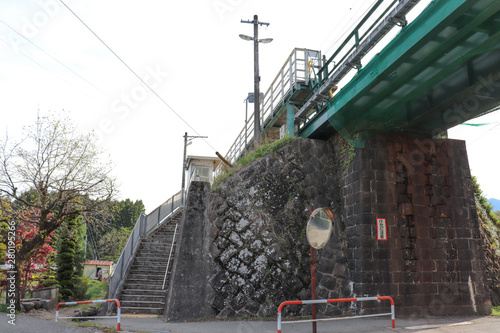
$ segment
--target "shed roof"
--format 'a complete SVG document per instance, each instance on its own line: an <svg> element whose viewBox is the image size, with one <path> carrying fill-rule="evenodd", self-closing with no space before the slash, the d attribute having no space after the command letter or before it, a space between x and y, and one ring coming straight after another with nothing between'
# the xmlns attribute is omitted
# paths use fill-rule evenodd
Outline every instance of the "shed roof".
<svg viewBox="0 0 500 333"><path fill-rule="evenodd" d="M83 261L83 265L92 265L107 266L111 266L113 263L113 261L109 261L93 260L88 260L84 262Z"/></svg>

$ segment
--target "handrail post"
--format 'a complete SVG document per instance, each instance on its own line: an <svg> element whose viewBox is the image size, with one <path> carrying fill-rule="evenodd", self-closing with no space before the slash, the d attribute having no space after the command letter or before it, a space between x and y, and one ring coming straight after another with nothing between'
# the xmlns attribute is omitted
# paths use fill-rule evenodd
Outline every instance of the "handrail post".
<svg viewBox="0 0 500 333"><path fill-rule="evenodd" d="M141 215L141 219L143 226L143 236L146 236L147 230L147 216L144 214Z"/></svg>
<svg viewBox="0 0 500 333"><path fill-rule="evenodd" d="M161 217L161 206L162 208L161 204L158 208L158 213L157 224L159 224Z"/></svg>
<svg viewBox="0 0 500 333"><path fill-rule="evenodd" d="M134 250L134 239L135 227L132 231L131 238L131 251L130 253L132 257Z"/></svg>

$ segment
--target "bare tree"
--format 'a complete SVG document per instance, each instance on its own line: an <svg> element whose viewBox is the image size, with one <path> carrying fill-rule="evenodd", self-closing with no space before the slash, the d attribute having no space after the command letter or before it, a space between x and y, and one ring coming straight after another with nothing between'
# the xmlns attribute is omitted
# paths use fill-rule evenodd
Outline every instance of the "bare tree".
<svg viewBox="0 0 500 333"><path fill-rule="evenodd" d="M101 216L115 193L115 180L111 175L111 162L103 163L101 158L102 152L96 147L93 135L78 135L75 125L68 119L55 116L38 117L36 123L25 128L25 133L22 141L12 143L7 138L0 143L0 196L10 201L12 211L10 215L18 222L28 219L38 227L38 231L34 238L23 242L18 247L13 270L16 274L16 291L15 300L16 308L20 309L19 288L22 270L26 262L45 242L48 236L59 227L66 219L77 216L82 216L90 223L95 216ZM30 192L29 198L21 193Z"/></svg>

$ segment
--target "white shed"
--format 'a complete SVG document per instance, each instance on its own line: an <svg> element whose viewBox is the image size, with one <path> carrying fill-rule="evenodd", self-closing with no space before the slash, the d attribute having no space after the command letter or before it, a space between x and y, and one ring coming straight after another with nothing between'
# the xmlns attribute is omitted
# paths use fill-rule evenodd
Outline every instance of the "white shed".
<svg viewBox="0 0 500 333"><path fill-rule="evenodd" d="M203 181L208 182L212 184L214 180L214 172L219 163L221 162L219 158L215 157L199 156L191 156L191 155L187 157L186 168L188 172L188 181L187 188L189 188L189 184L193 181Z"/></svg>

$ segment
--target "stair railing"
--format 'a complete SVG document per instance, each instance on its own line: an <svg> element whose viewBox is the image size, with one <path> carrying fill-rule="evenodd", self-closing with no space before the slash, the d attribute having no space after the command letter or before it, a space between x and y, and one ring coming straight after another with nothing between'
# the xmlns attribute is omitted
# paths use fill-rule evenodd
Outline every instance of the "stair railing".
<svg viewBox="0 0 500 333"><path fill-rule="evenodd" d="M141 214L137 220L133 229L109 279L108 298L118 298L119 295L123 286L123 282L126 277L127 273L139 246L141 237L146 237L174 215L183 207L181 190L179 192L174 195L147 215ZM108 313L112 310L113 304L109 303L108 306Z"/></svg>
<svg viewBox="0 0 500 333"><path fill-rule="evenodd" d="M173 251L175 242L176 234L178 226L178 223L176 223L172 240L172 242L168 259L163 282L162 289L165 289L165 285L167 277L170 264Z"/></svg>

